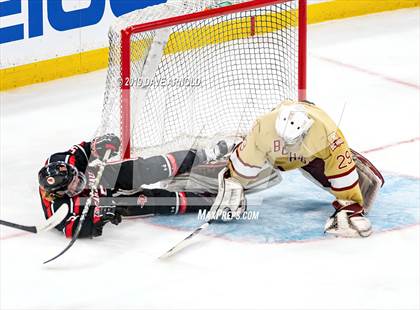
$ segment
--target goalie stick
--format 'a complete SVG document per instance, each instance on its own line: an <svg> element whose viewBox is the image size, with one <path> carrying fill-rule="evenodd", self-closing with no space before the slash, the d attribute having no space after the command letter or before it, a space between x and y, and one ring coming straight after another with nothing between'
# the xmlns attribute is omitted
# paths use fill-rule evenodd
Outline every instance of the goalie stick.
<svg viewBox="0 0 420 310"><path fill-rule="evenodd" d="M193 237L197 235L203 230L207 229L211 223L213 221L208 221L196 229L188 236L173 247L165 253L158 258L160 259L164 259L169 257L178 252L192 243L192 241Z"/></svg>
<svg viewBox="0 0 420 310"><path fill-rule="evenodd" d="M86 202L79 220L78 224L71 240L67 247L54 257L44 262L43 264L46 264L56 259L62 255L68 250L69 250L76 241L80 233L82 226L87 215L95 193L96 192L103 174L105 168L105 164L108 160L111 154L111 150L107 150L101 163L94 183L91 189L89 197Z"/></svg>
<svg viewBox="0 0 420 310"><path fill-rule="evenodd" d="M165 253L158 258L160 259L164 259L169 257L173 255L178 252L192 243L193 237L197 235L202 231L208 228L214 219L210 218L209 220L196 229L189 235ZM212 207L212 210L216 205L220 206L223 202L226 190L224 175L226 171L226 168L219 173L218 177L219 189L218 194Z"/></svg>
<svg viewBox="0 0 420 310"><path fill-rule="evenodd" d="M43 223L38 225L32 226L27 226L2 220L0 220L0 224L6 226L17 229L25 231L32 233L39 233L50 230L57 226L59 224L64 220L68 213L69 207L67 204L63 204L54 214Z"/></svg>

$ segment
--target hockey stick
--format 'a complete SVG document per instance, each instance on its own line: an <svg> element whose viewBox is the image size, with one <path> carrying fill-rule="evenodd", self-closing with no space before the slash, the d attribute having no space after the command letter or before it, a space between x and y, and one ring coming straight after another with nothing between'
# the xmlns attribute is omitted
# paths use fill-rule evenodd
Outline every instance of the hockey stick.
<svg viewBox="0 0 420 310"><path fill-rule="evenodd" d="M38 225L32 226L27 226L14 223L6 221L0 220L0 224L6 226L25 231L32 233L39 233L50 230L55 227L59 224L64 220L68 213L69 207L67 204L63 204L54 214L43 223Z"/></svg>
<svg viewBox="0 0 420 310"><path fill-rule="evenodd" d="M164 259L169 257L173 255L186 247L192 243L193 237L197 235L202 231L208 228L214 219L210 218L209 220L196 229L189 235L169 250L159 257L159 259ZM219 187L219 191L214 203L211 208L213 208L217 205L220 206L224 199L225 193L225 184L224 175L226 171L226 168L219 173L218 179Z"/></svg>
<svg viewBox="0 0 420 310"><path fill-rule="evenodd" d="M95 193L96 192L103 174L105 167L105 165L109 158L112 150L107 150L105 154L99 169L94 183L91 189L89 197L86 202L79 220L78 224L71 240L67 247L54 257L44 262L43 264L46 264L56 259L62 255L68 250L69 250L76 241L80 233L83 224L87 215Z"/></svg>
<svg viewBox="0 0 420 310"><path fill-rule="evenodd" d="M169 250L159 257L159 259L164 259L169 257L173 255L178 252L192 243L192 241L193 237L197 235L202 231L208 228L212 221L208 221L203 224L192 232L192 233Z"/></svg>

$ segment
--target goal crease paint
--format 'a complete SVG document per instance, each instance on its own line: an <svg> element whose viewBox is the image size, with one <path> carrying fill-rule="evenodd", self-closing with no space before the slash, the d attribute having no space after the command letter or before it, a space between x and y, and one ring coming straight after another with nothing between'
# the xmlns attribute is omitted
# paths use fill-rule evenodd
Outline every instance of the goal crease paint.
<svg viewBox="0 0 420 310"><path fill-rule="evenodd" d="M259 193L248 195L249 210L260 212L257 220L241 220L228 223L212 224L203 234L209 236L217 237L237 242L278 243L299 242L329 239L333 237L323 234L325 222L334 211L331 204L334 199L332 195L316 186L306 179L297 171L292 171L283 174L283 181L276 186ZM381 191L368 216L372 223L374 231L373 237L377 233L409 227L420 223L420 215L418 209L420 198L418 186L420 179L388 174L384 174L385 184ZM190 231L202 224L195 213L178 216L157 216L143 220L148 223L173 229Z"/></svg>

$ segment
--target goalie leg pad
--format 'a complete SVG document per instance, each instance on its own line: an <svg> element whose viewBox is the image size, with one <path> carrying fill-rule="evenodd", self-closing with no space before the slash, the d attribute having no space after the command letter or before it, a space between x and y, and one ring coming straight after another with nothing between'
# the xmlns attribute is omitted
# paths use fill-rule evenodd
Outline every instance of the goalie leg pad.
<svg viewBox="0 0 420 310"><path fill-rule="evenodd" d="M384 179L382 175L372 163L363 156L352 149L353 159L356 163L356 167L359 175L359 184L362 194L364 201L364 207L366 214L370 210L378 194L380 189L384 184Z"/></svg>
<svg viewBox="0 0 420 310"><path fill-rule="evenodd" d="M370 210L377 196L380 189L384 183L384 178L375 166L368 160L365 157L353 150L352 149L353 160L354 160L359 177L359 184L364 201L364 207L366 214ZM316 159L300 169L301 173L310 181L325 190L330 190L331 185L326 177L324 173L324 162L320 159Z"/></svg>

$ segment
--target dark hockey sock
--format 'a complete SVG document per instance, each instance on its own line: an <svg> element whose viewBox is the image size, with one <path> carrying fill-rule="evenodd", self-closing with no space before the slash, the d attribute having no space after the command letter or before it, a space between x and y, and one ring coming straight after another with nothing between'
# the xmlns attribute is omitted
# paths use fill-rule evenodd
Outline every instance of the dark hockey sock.
<svg viewBox="0 0 420 310"><path fill-rule="evenodd" d="M210 210L210 209L213 204L215 200L215 196L207 195L205 194L187 193L186 192L188 204L187 206L186 213L196 213L200 210Z"/></svg>
<svg viewBox="0 0 420 310"><path fill-rule="evenodd" d="M188 151L181 151L170 153L166 155L170 162L174 173L172 174L175 175L182 174L190 171L193 167L202 163L205 161L205 154L200 154L204 152L192 149Z"/></svg>
<svg viewBox="0 0 420 310"><path fill-rule="evenodd" d="M189 213L196 213L200 210L209 210L213 203L215 198L213 197L194 193L176 192L171 192L163 190L145 190L140 194L136 194L136 196L122 197L114 198L115 203L117 203L119 212L124 216L136 216L156 214L157 215L171 215ZM124 201L127 202L127 198L136 198L135 206L131 200L130 205L124 205Z"/></svg>

